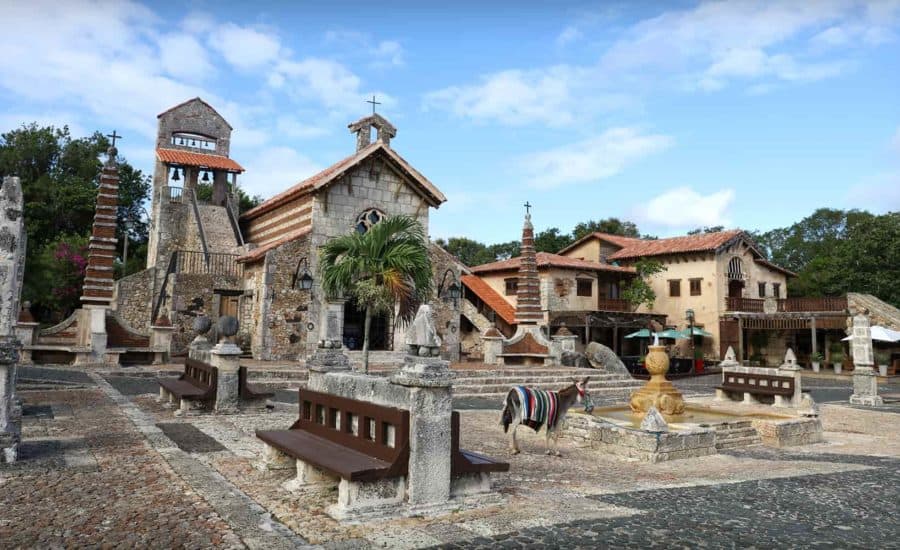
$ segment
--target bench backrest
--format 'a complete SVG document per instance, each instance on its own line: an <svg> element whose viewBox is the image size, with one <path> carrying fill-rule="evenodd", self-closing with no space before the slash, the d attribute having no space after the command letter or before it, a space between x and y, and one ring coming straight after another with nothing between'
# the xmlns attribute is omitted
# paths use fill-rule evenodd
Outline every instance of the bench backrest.
<svg viewBox="0 0 900 550"><path fill-rule="evenodd" d="M197 360L189 358L187 358L185 364L185 371L181 378L199 387L204 387L214 391L217 385L217 368Z"/></svg>
<svg viewBox="0 0 900 550"><path fill-rule="evenodd" d="M786 394L793 394L794 390L794 378L783 376L753 373L735 372L723 372L723 386L730 388L752 392L755 389L763 389Z"/></svg>
<svg viewBox="0 0 900 550"><path fill-rule="evenodd" d="M409 411L300 388L299 394L300 417L290 428L305 431L359 452L397 465L402 468L406 468L409 451Z"/></svg>

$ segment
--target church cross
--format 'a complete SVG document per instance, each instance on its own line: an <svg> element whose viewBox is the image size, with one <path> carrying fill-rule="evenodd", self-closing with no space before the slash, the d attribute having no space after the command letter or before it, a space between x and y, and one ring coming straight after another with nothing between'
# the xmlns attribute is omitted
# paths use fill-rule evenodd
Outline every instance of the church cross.
<svg viewBox="0 0 900 550"><path fill-rule="evenodd" d="M526 213L529 214L530 214L530 209L532 206L527 200L526 203L524 205L526 208Z"/></svg>
<svg viewBox="0 0 900 550"><path fill-rule="evenodd" d="M382 103L376 101L376 97L377 96L373 95L372 100L368 100L365 102L372 104L372 111L373 115L376 114L376 105L380 105Z"/></svg>
<svg viewBox="0 0 900 550"><path fill-rule="evenodd" d="M112 142L112 147L115 147L116 141L117 139L121 139L124 137L117 134L115 129L112 134L109 134L105 136L111 138Z"/></svg>

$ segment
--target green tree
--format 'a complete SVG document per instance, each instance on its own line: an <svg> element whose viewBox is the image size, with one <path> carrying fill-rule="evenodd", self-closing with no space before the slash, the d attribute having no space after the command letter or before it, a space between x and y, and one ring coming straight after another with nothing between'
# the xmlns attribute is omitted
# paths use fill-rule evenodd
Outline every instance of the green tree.
<svg viewBox="0 0 900 550"><path fill-rule="evenodd" d="M329 298L347 297L354 300L365 311L363 351L363 370L368 373L369 337L372 317L377 314L391 314L395 304L400 303L399 321L407 322L413 317L418 303L426 301L432 290L432 270L424 229L415 219L405 216L391 216L375 225L363 234L355 232L330 240L322 247L320 267L323 289Z"/></svg>
<svg viewBox="0 0 900 550"><path fill-rule="evenodd" d="M556 253L574 242L573 238L568 234L562 234L558 228L552 227L537 233L534 238L535 250L538 252Z"/></svg>
<svg viewBox="0 0 900 550"><path fill-rule="evenodd" d="M614 217L597 220L590 220L586 222L579 222L574 228L572 233L573 241L580 239L589 234L597 232L636 238L640 237L640 233L636 224L630 221L624 221Z"/></svg>
<svg viewBox="0 0 900 550"><path fill-rule="evenodd" d="M490 261L504 260L519 256L521 251L521 242L517 240L494 244L489 246L488 250L492 258Z"/></svg>
<svg viewBox="0 0 900 550"><path fill-rule="evenodd" d="M494 257L483 243L464 237L452 237L447 240L441 239L436 240L436 244L441 247L454 256L465 265L470 266L480 265L494 261Z"/></svg>
<svg viewBox="0 0 900 550"><path fill-rule="evenodd" d="M724 226L719 225L717 226L705 226L701 228L696 228L687 232L687 235L691 236L692 235L704 234L715 233L719 232L724 231Z"/></svg>
<svg viewBox="0 0 900 550"><path fill-rule="evenodd" d="M661 262L651 259L641 259L636 262L634 266L638 275L625 284L622 294L622 298L626 300L632 306L633 310L637 310L641 305L647 305L651 310L657 296L648 281L649 278L667 269Z"/></svg>
<svg viewBox="0 0 900 550"><path fill-rule="evenodd" d="M239 214L247 211L257 206L263 202L263 198L259 195L249 196L242 188L238 187L238 200L239 198L238 210ZM198 182L196 188L196 196L199 201L211 201L213 190L213 183L208 183Z"/></svg>
<svg viewBox="0 0 900 550"><path fill-rule="evenodd" d="M87 238L91 231L101 168L109 142L99 131L86 138L73 139L67 127L59 128L32 123L0 135L0 175L20 176L23 192L25 225L28 238L24 287L23 292L33 304L33 310L41 321L47 320L42 314L56 309L67 311L77 305L77 297L69 304L51 289L70 288L72 282L48 265L38 256L52 257L51 248L63 242L69 242L76 237ZM135 222L130 236L135 243L147 241L147 227L143 217L143 204L149 197L150 183L147 177L120 157L119 162L120 175L118 233L123 236L125 218Z"/></svg>

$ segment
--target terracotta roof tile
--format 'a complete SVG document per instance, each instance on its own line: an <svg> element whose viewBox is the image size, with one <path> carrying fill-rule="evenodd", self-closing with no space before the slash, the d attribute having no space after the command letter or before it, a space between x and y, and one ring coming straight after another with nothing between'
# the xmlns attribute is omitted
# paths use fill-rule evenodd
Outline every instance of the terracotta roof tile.
<svg viewBox="0 0 900 550"><path fill-rule="evenodd" d="M162 162L166 163L215 169L226 170L234 172L243 172L244 170L237 162L227 157L216 155L205 154L166 148L158 148L156 151L157 158Z"/></svg>
<svg viewBox="0 0 900 550"><path fill-rule="evenodd" d="M536 264L538 268L549 267L569 268L593 271L635 273L635 269L573 258L538 251L536 255ZM510 259L476 266L471 268L473 273L481 273L497 271L508 271L517 270L521 262L521 256Z"/></svg>
<svg viewBox="0 0 900 550"><path fill-rule="evenodd" d="M593 239L602 239L620 247L624 247L637 242L641 242L641 239L632 237L628 237L600 232L594 232L586 235L558 252L561 255L588 240Z"/></svg>
<svg viewBox="0 0 900 550"><path fill-rule="evenodd" d="M799 276L796 273L789 270L762 258L756 258L754 261L769 268L782 273L790 277L795 277Z"/></svg>
<svg viewBox="0 0 900 550"><path fill-rule="evenodd" d="M377 151L382 151L389 159L393 160L396 166L407 173L431 197L434 204L439 204L446 201L446 197L427 179L391 148L386 146L380 140L339 161L318 173L300 182L286 190L270 198L256 207L244 213L241 218L245 220L252 219L305 194L324 187L366 158Z"/></svg>
<svg viewBox="0 0 900 550"><path fill-rule="evenodd" d="M276 240L254 249L248 253L239 257L236 261L240 263L250 263L261 260L269 250L298 239L306 235L312 230L309 226L289 233L284 236Z"/></svg>
<svg viewBox="0 0 900 550"><path fill-rule="evenodd" d="M501 296L479 277L472 275L462 275L461 282L489 307L494 311L509 325L515 325L515 309L506 299Z"/></svg>
<svg viewBox="0 0 900 550"><path fill-rule="evenodd" d="M646 239L633 239L620 250L609 256L609 260L627 259L650 256L695 252L714 251L744 233L742 230L736 229L719 232L652 240Z"/></svg>

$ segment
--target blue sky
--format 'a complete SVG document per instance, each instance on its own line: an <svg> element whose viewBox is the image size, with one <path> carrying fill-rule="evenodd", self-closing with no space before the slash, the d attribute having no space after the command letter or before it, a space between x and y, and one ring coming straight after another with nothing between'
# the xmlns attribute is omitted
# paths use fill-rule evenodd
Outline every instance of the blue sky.
<svg viewBox="0 0 900 550"><path fill-rule="evenodd" d="M466 236L493 243L519 237L524 201L533 203L536 229L556 226L567 232L578 221L614 216L635 221L643 232L668 237L705 224L763 230L793 223L819 207L863 208L878 212L900 209L900 0L776 2L452 2L430 7L427 2L57 2L0 0L5 29L0 38L0 131L31 121L70 126L76 135L115 128L126 137L120 150L133 164L151 173L156 114L198 94L213 105L235 126L231 155L248 169L240 181L249 193L270 196L353 152L354 142L345 125L369 112L365 99L377 93L381 112L399 128L392 146L442 189L450 200L432 215L432 237Z"/></svg>

